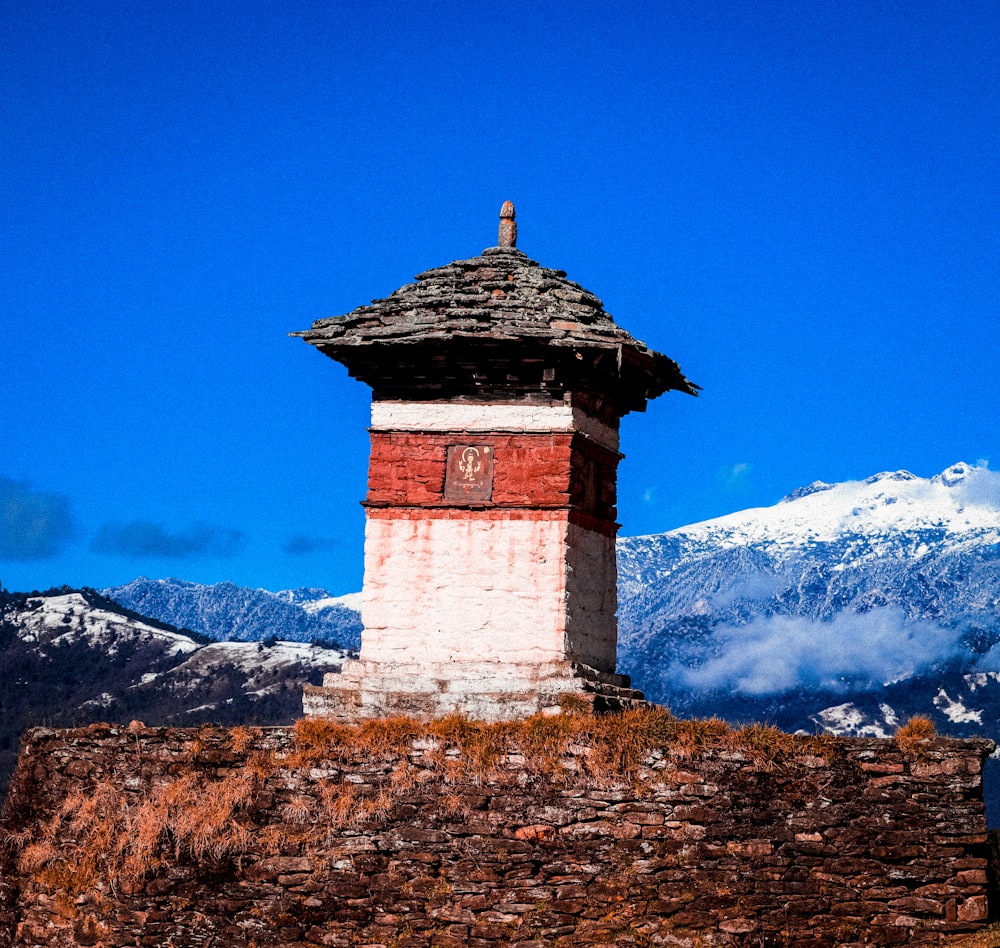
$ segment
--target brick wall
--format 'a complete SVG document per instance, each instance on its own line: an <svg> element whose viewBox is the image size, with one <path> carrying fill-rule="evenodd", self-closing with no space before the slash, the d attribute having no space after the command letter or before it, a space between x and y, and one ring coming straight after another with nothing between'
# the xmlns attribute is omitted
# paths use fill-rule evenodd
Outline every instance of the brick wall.
<svg viewBox="0 0 1000 948"><path fill-rule="evenodd" d="M362 731L310 720L292 729L162 729L100 726L68 731L36 730L28 735L5 809L0 946L102 945L107 946L400 946L761 945L942 944L982 927L988 915L988 880L980 768L990 742L932 739L903 750L892 741L793 739L762 728L732 734L718 724L710 742L660 716L607 723L589 737L559 732L560 722L540 720L499 730L446 721L425 729L399 722L371 722ZM628 744L655 731L673 735L641 749L641 765L628 765Z"/></svg>

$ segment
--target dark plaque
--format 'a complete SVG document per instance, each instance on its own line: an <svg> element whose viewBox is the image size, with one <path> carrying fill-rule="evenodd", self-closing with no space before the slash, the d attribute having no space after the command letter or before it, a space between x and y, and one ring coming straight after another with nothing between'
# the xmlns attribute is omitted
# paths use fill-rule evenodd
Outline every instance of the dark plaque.
<svg viewBox="0 0 1000 948"><path fill-rule="evenodd" d="M448 447L444 496L447 500L470 501L487 501L491 499L493 475L493 458L492 447L487 445L453 445Z"/></svg>

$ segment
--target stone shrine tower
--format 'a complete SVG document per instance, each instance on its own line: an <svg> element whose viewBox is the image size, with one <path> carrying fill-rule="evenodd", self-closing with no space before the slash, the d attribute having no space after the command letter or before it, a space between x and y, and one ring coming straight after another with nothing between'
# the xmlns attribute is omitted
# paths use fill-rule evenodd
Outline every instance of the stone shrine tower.
<svg viewBox="0 0 1000 948"><path fill-rule="evenodd" d="M474 257L421 273L414 283L341 317L321 319L299 335L373 389L360 656L304 693L305 713L348 719L403 713L427 717L456 711L488 721L556 711L568 696L580 697L597 710L621 708L643 699L615 669L617 640L616 493L620 418L668 390L697 393L672 360L648 348L615 324L598 299L558 271L544 268L517 249L513 204L502 207L498 245Z"/></svg>

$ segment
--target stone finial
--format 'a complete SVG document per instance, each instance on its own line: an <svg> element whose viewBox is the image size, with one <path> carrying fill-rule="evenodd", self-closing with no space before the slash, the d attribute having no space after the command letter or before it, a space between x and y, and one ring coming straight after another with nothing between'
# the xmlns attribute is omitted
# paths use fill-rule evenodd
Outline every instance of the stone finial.
<svg viewBox="0 0 1000 948"><path fill-rule="evenodd" d="M506 201L502 206L500 213L500 220L498 238L498 247L516 247L517 233L517 226L515 222L515 210L512 201Z"/></svg>

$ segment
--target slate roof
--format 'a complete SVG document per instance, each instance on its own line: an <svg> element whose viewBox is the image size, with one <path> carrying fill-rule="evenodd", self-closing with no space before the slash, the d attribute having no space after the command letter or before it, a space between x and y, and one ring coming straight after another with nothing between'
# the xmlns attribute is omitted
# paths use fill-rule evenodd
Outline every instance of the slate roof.
<svg viewBox="0 0 1000 948"><path fill-rule="evenodd" d="M309 330L293 333L347 366L351 374L373 385L377 397L410 397L475 396L475 377L482 397L523 396L527 390L546 390L550 394L581 384L594 388L629 389L621 410L642 410L646 400L672 389L695 395L698 387L686 379L675 362L648 347L616 324L597 297L566 277L566 272L545 268L514 247L500 246L484 250L479 256L427 270L389 296L340 316L317 320ZM412 373L431 383L438 372L437 391L427 390ZM402 391L408 383L417 385L422 393Z"/></svg>

